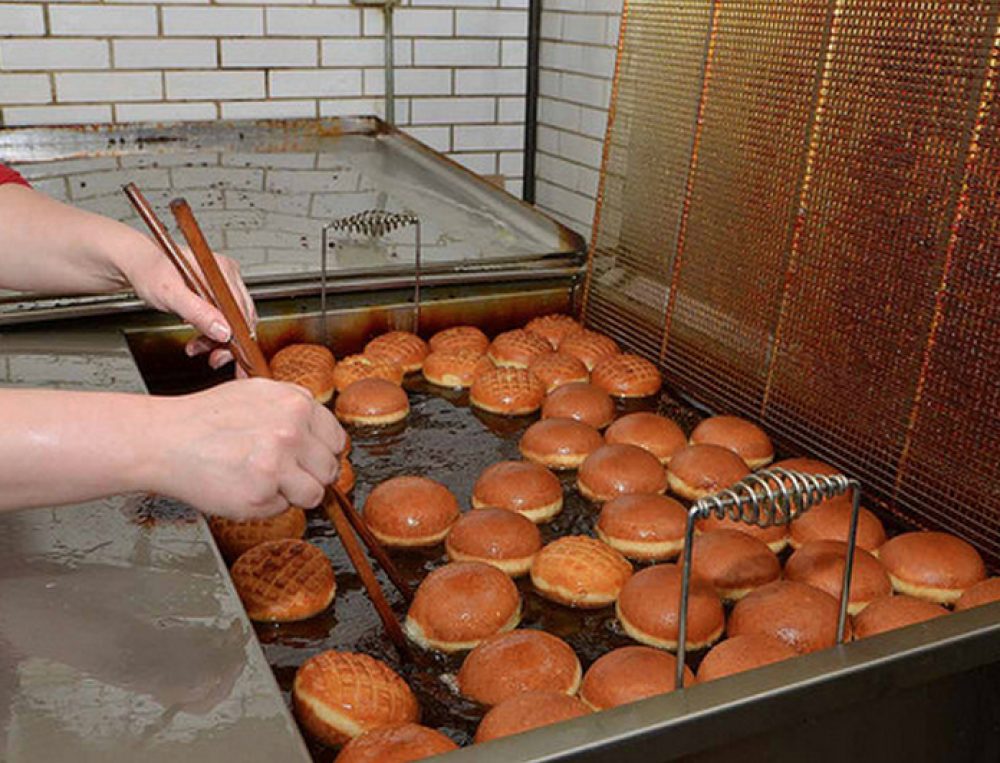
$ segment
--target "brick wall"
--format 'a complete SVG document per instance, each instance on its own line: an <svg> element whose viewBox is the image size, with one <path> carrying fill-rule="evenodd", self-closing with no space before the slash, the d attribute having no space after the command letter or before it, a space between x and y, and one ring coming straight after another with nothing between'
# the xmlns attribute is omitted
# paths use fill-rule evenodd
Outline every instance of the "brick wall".
<svg viewBox="0 0 1000 763"><path fill-rule="evenodd" d="M596 196L623 0L543 0L538 145L536 160L536 202L540 207L571 227L589 237Z"/></svg>
<svg viewBox="0 0 1000 763"><path fill-rule="evenodd" d="M46 2L0 0L0 123L7 125L330 116L381 112L384 80L381 10L355 8L346 0L71 0ZM396 120L413 135L479 173L506 175L508 190L521 193L526 46L527 0L408 0L395 12Z"/></svg>

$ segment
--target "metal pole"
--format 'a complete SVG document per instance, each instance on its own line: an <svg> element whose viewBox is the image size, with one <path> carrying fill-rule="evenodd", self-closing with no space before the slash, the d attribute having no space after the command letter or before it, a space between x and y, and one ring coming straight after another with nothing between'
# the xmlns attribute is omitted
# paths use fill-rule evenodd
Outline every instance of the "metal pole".
<svg viewBox="0 0 1000 763"><path fill-rule="evenodd" d="M394 2L388 2L383 6L384 20L384 58L385 80L385 93L384 97L385 107L385 121L390 125L395 124L395 118L394 67L394 45L393 12Z"/></svg>

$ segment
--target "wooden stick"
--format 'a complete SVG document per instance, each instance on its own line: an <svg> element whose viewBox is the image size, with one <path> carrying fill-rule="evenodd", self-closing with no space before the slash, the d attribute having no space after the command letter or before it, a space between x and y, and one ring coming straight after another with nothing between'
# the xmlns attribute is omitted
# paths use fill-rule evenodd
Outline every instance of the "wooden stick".
<svg viewBox="0 0 1000 763"><path fill-rule="evenodd" d="M259 347L253 338L245 318L198 224L190 207L184 199L176 199L170 203L171 210L207 282L215 303L221 311L229 324L233 337L233 341L250 366L250 375L265 378L271 378L270 368Z"/></svg>
<svg viewBox="0 0 1000 763"><path fill-rule="evenodd" d="M409 585L392 562L381 543L373 534L355 508L352 501L339 489L333 488L333 494L356 533L360 536L400 593L408 604L412 602L413 592Z"/></svg>
<svg viewBox="0 0 1000 763"><path fill-rule="evenodd" d="M214 300L233 330L234 343L250 362L250 376L271 378L270 369L259 347L253 338L243 315L188 204L182 198L171 202L170 207L181 230L206 278ZM411 656L405 635L389 605L370 565L352 529L352 523L347 517L347 511L354 511L349 501L335 486L328 486L325 491L324 507L335 528L352 563L359 575L389 635L404 658ZM375 538L369 534L373 552L382 564L393 581L405 583ZM370 539L362 532L366 542Z"/></svg>

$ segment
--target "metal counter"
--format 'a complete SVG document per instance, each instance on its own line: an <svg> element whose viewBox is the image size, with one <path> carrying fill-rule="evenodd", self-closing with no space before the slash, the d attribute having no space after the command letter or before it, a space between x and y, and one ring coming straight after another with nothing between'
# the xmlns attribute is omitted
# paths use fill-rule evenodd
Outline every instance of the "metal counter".
<svg viewBox="0 0 1000 763"><path fill-rule="evenodd" d="M204 520L189 509L140 496L123 496L72 507L0 513L0 759L13 763L70 760L84 762L206 760L309 761L308 754L223 566ZM0 335L0 385L144 392L144 385L121 332L114 325L102 330L76 330L63 326Z"/></svg>

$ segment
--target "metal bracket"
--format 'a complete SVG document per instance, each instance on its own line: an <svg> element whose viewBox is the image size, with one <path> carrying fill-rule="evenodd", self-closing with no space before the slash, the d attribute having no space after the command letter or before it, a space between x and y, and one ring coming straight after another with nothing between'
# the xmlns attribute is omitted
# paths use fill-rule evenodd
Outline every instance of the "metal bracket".
<svg viewBox="0 0 1000 763"><path fill-rule="evenodd" d="M421 249L421 224L417 215L409 212L391 212L383 210L366 210L351 215L333 220L323 227L321 237L321 285L320 296L321 328L324 344L328 344L327 327L328 259L330 249L337 245L330 238L330 232L353 234L366 236L370 239L377 239L404 227L413 226L415 239L414 288L412 324L411 329L414 333L419 333L420 318L422 258Z"/></svg>
<svg viewBox="0 0 1000 763"><path fill-rule="evenodd" d="M731 487L696 501L688 511L682 567L682 578L675 689L683 689L685 662L689 593L695 522L699 519L706 519L713 515L763 527L788 523L823 501L853 490L852 509L836 636L837 644L843 643L846 625L856 543L856 535L862 487L857 480L841 475L808 474L777 467L750 474Z"/></svg>

